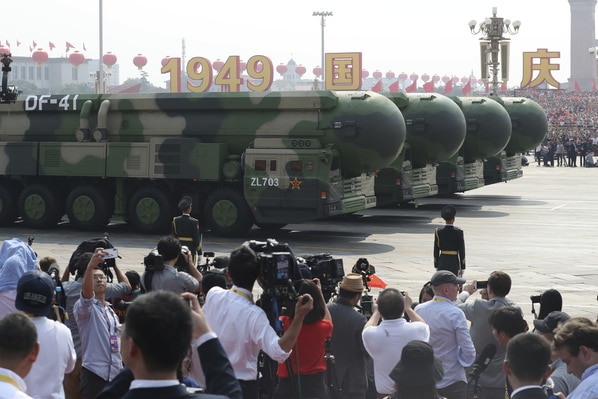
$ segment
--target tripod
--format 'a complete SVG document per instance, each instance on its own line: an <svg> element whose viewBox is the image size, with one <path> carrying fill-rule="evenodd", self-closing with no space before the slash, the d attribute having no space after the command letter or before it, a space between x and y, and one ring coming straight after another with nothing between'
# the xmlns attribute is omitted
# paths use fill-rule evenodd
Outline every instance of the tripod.
<svg viewBox="0 0 598 399"><path fill-rule="evenodd" d="M326 372L327 376L327 382L329 394L330 399L341 399L342 395L341 396L342 389L339 385L336 373L335 364L335 357L331 353L330 342L330 338L325 341L325 357L327 368Z"/></svg>

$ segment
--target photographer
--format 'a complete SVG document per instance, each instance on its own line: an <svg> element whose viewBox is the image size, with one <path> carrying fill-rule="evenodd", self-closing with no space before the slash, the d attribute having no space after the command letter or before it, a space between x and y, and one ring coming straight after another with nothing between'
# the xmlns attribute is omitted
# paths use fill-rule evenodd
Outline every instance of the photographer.
<svg viewBox="0 0 598 399"><path fill-rule="evenodd" d="M160 239L156 247L157 251L153 251L143 259L146 269L142 276L142 285L145 292L162 289L179 294L186 292L199 292L202 276L198 269L193 265L192 259L192 255L189 250L185 251L179 242L175 237L170 235ZM180 257L182 257L189 273L178 271L175 266Z"/></svg>
<svg viewBox="0 0 598 399"><path fill-rule="evenodd" d="M66 310L70 318L67 324L71 331L77 357L75 368L72 373L66 375L64 381L64 387L66 396L70 399L74 399L81 398L80 387L80 379L82 360L81 342L78 325L73 315L74 304L80 297L84 275L93 254L90 252L85 252L79 257L74 265L75 277L75 281L69 281L70 275L70 271L67 266L62 276L62 284L66 298ZM131 288L130 284L115 261L113 268L117 278L118 283L107 283L104 295L106 300L126 295L131 292Z"/></svg>
<svg viewBox="0 0 598 399"><path fill-rule="evenodd" d="M244 399L255 399L257 396L258 356L261 349L270 357L277 362L284 362L289 356L297 341L304 319L313 307L313 298L308 294L300 295L295 306L295 316L281 338L270 324L265 311L254 303L252 291L256 280L260 275L260 265L256 253L245 243L231 253L229 261L228 272L233 282L231 290L225 290L219 287L214 287L208 292L203 310L208 323L220 338L242 388ZM303 298L308 298L304 304Z"/></svg>
<svg viewBox="0 0 598 399"><path fill-rule="evenodd" d="M313 299L313 308L305 317L294 349L286 363L279 363L277 374L280 379L276 392L276 398L287 398L293 396L293 383L289 380L298 379L297 384L301 397L328 399L326 381L325 340L331 339L332 327L331 317L325 302L320 282L317 278L312 281L308 280L303 281L299 290L299 294L309 294ZM282 316L281 320L285 331L290 327L294 317L292 309L290 316ZM292 375L289 376L288 366L290 363Z"/></svg>
<svg viewBox="0 0 598 399"><path fill-rule="evenodd" d="M458 296L457 305L464 313L466 318L470 323L470 334L477 354L481 354L488 345L495 345L498 349L485 370L479 377L478 383L480 387L479 396L490 399L504 399L504 373L502 367L507 348L501 346L493 335L492 327L487 320L494 310L508 306L515 306L515 303L506 297L509 293L511 288L511 278L507 273L500 271L493 271L488 278L487 287L483 286L481 281L464 285L462 294ZM486 288L488 295L488 300L477 298L473 300L466 301L469 296L475 292L479 288ZM472 382L468 387L468 398L473 398L475 386Z"/></svg>

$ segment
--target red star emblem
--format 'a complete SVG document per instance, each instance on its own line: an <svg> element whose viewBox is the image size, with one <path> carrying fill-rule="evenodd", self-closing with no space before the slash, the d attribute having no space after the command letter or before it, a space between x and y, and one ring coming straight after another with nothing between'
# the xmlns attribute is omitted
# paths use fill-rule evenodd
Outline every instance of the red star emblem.
<svg viewBox="0 0 598 399"><path fill-rule="evenodd" d="M300 186L302 182L303 181L299 181L295 176L294 180L290 181L291 187L293 191L295 189L300 190Z"/></svg>

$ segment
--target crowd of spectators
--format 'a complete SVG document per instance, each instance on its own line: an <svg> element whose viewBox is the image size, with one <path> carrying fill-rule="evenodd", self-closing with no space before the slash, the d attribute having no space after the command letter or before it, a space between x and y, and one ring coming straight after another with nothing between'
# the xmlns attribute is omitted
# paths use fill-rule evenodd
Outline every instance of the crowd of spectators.
<svg viewBox="0 0 598 399"><path fill-rule="evenodd" d="M492 272L478 298L478 281L469 282L444 269L436 272L422 290L419 304L414 304L409 294L396 288L385 288L378 297L369 320L355 309L364 291L365 276L352 273L343 277L336 299L326 304L318 278L296 279L297 299L285 317L276 313L276 300L268 307L253 298L254 284L260 283L261 261L246 242L231 253L226 272L231 285L222 274L216 283L206 286L198 270L183 276L186 268L195 267L176 239L169 235L160 240L155 251L146 257L146 278L128 278L115 261L108 270L104 263L108 254L101 246L79 258L75 267L77 278L71 282L67 270L62 278L75 317L50 321L56 281L38 267L37 255L21 240L6 240L0 250L0 272L5 287L0 317L0 397L38 398L131 399L154 397L258 399L263 393L275 398L379 398L394 399L547 398L558 392L560 398L598 398L598 326L587 318L571 317L562 311L562 296L552 289L539 296L540 310L533 324L528 325L519 306L507 297L511 288L511 276L501 271ZM267 362L259 358L262 350L275 364L270 393L264 391L263 379L268 373ZM127 297L124 314L116 314L109 296ZM62 322L78 326L77 337ZM203 392L196 396L193 390L200 387ZM204 297L203 309L197 296ZM184 261L175 267L178 256ZM6 266L15 267L8 275Z"/></svg>

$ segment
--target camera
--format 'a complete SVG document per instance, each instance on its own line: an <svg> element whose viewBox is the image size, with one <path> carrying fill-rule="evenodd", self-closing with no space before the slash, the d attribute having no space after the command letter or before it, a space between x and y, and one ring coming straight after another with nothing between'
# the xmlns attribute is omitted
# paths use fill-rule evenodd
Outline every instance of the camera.
<svg viewBox="0 0 598 399"><path fill-rule="evenodd" d="M118 250L115 248L108 248L104 249L104 251L106 254L104 257L104 259L113 259L118 257Z"/></svg>
<svg viewBox="0 0 598 399"><path fill-rule="evenodd" d="M292 283L295 279L297 268L297 262L288 244L279 244L275 239L267 239L265 242L253 240L249 241L249 247L256 253L260 268L260 282L265 293L274 297L285 296L289 291L293 289Z"/></svg>
<svg viewBox="0 0 598 399"><path fill-rule="evenodd" d="M373 312L373 296L368 294L363 294L361 299L360 302L360 313L362 314L368 319L372 316Z"/></svg>
<svg viewBox="0 0 598 399"><path fill-rule="evenodd" d="M337 284L342 281L345 274L342 259L334 258L329 253L323 253L302 257L304 260L310 271L312 278L319 278L325 301L328 301L332 295L336 293Z"/></svg>
<svg viewBox="0 0 598 399"><path fill-rule="evenodd" d="M486 281L476 281L475 288L478 289L486 289L488 284L488 283L487 279Z"/></svg>
<svg viewBox="0 0 598 399"><path fill-rule="evenodd" d="M530 296L530 299L533 305L535 303L540 303L541 301L541 296L540 294L538 295L534 295Z"/></svg>
<svg viewBox="0 0 598 399"><path fill-rule="evenodd" d="M359 258L355 264L352 270L352 272L360 274L364 274L368 275L373 274L372 267L367 259L368 258Z"/></svg>

